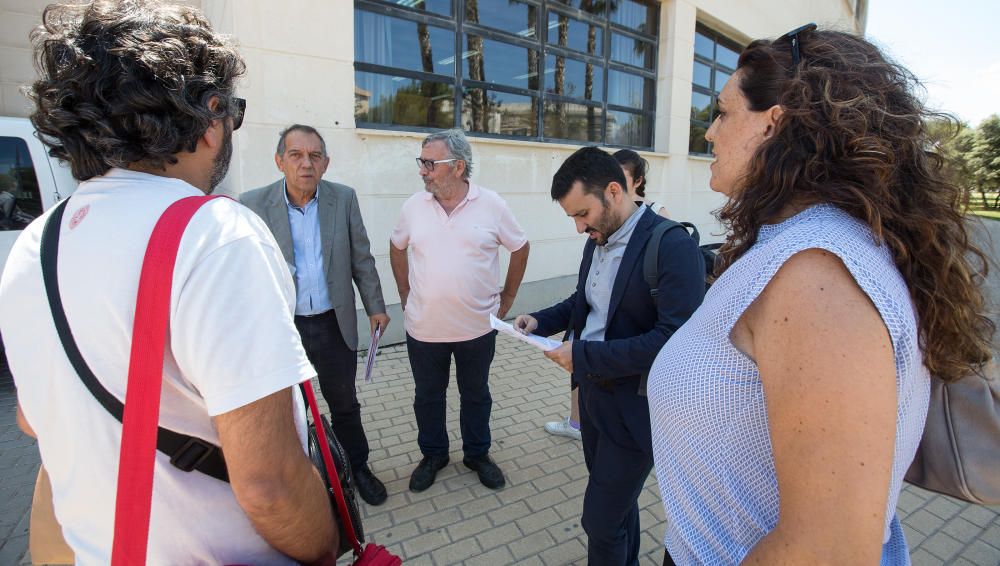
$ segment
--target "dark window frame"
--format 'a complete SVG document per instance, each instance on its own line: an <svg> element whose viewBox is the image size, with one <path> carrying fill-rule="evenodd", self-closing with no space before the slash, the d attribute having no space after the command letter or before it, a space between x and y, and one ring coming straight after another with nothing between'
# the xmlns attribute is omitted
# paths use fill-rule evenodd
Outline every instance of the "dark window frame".
<svg viewBox="0 0 1000 566"><path fill-rule="evenodd" d="M696 32L712 40L713 44L713 58L709 59L695 51L692 66L692 70L695 62L707 65L709 69L710 87L706 87L696 84L692 74L692 94L697 93L710 97L709 110L709 118L707 122L690 118L689 133L689 143L688 154L696 156L712 156L712 144L706 141L706 152L691 151L690 132L694 127L703 127L707 131L716 117L718 93L722 90L715 83L716 72L721 71L731 75L735 72L735 69L718 62L716 49L719 44L739 54L744 49L739 43L699 22L696 26Z"/></svg>
<svg viewBox="0 0 1000 566"><path fill-rule="evenodd" d="M629 147L651 151L655 142L656 86L659 52L659 34L649 34L625 27L611 21L609 3L603 15L597 15L550 0L518 0L535 8L535 37L527 37L466 21L464 0L453 0L451 17L394 4L389 0L354 0L355 14L360 10L444 28L455 33L455 58L453 75L416 71L362 62L355 60L354 71L446 83L454 87L454 127L462 127L462 110L465 91L474 88L530 97L537 100L534 122L535 136L519 136L473 131L466 131L470 136L527 141L577 144L594 143L610 147ZM537 59L537 90L476 81L466 77L462 58L466 34L533 50ZM596 65L602 69L603 91L601 100L589 100L579 96L569 96L546 92L550 82L543 71L547 55L560 56ZM601 116L599 125L600 139L592 141L545 136L545 105L550 102L574 104L600 108ZM550 11L599 27L602 31L601 53L593 55L548 43L548 15ZM608 78L612 70L652 80L654 85L649 108L637 108L609 103ZM649 145L628 145L609 142L607 117L609 112L626 112L642 116L648 123L642 137L648 137ZM652 49L652 70L611 60L612 33L648 43ZM355 126L362 128L402 131L431 132L438 128L358 121ZM653 28L660 29L661 8L657 3Z"/></svg>

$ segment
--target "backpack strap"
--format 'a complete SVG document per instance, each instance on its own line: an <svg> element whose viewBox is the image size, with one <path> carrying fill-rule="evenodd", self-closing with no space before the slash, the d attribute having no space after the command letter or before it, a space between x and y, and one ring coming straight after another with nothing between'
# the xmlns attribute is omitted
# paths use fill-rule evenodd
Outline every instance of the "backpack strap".
<svg viewBox="0 0 1000 566"><path fill-rule="evenodd" d="M68 323L61 299L57 274L57 263L60 227L66 204L71 199L66 199L57 205L44 226L40 246L41 265L45 289L56 330L70 363L83 383L98 402L119 422L123 422L124 405L102 385L84 359L76 343ZM185 472L195 470L228 483L228 473L221 450L216 446L199 438L157 427L156 448L170 457L171 464ZM215 197L189 197L206 201Z"/></svg>
<svg viewBox="0 0 1000 566"><path fill-rule="evenodd" d="M658 295L658 259L660 244L664 233L674 228L685 226L694 226L689 223L680 223L669 219L665 219L655 226L647 242L644 254L643 263L643 269L644 277L649 287L650 296L655 299ZM695 228L694 236L697 243L697 231Z"/></svg>

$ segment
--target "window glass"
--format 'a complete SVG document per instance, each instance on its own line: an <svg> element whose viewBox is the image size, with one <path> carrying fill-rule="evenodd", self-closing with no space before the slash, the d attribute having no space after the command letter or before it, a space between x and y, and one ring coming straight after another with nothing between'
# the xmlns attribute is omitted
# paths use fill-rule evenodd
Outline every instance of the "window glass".
<svg viewBox="0 0 1000 566"><path fill-rule="evenodd" d="M544 111L544 137L551 139L559 139L597 142L601 141L601 133L603 122L603 109L599 106L593 106L557 101L546 101Z"/></svg>
<svg viewBox="0 0 1000 566"><path fill-rule="evenodd" d="M706 88L711 88L711 77L712 71L711 66L695 61L693 71L693 83Z"/></svg>
<svg viewBox="0 0 1000 566"><path fill-rule="evenodd" d="M714 59L714 41L710 38L699 32L696 32L695 37L695 51L696 55L699 55L708 59Z"/></svg>
<svg viewBox="0 0 1000 566"><path fill-rule="evenodd" d="M466 21L497 29L523 37L532 38L536 37L536 14L537 8L516 0L478 0L474 2L465 2L465 13Z"/></svg>
<svg viewBox="0 0 1000 566"><path fill-rule="evenodd" d="M611 13L610 18L613 23L629 28L636 31L652 35L656 35L656 8L654 4L633 0L619 0L610 4Z"/></svg>
<svg viewBox="0 0 1000 566"><path fill-rule="evenodd" d="M454 32L437 27L398 18L360 11L355 16L355 56L357 61L410 70L450 75L454 73Z"/></svg>
<svg viewBox="0 0 1000 566"><path fill-rule="evenodd" d="M556 3L572 7L593 15L604 16L605 14L605 2L600 0L596 1L592 0L555 0L551 3Z"/></svg>
<svg viewBox="0 0 1000 566"><path fill-rule="evenodd" d="M535 140L568 140L650 148L653 138L656 60L661 3L657 0L384 0L355 0L355 118L362 127L433 129L459 126L471 132ZM607 105L625 112L608 113Z"/></svg>
<svg viewBox="0 0 1000 566"><path fill-rule="evenodd" d="M535 136L537 100L533 97L475 88L464 90L462 115L462 128L471 132L480 132L512 136Z"/></svg>
<svg viewBox="0 0 1000 566"><path fill-rule="evenodd" d="M612 32L611 49L611 59L626 64L642 68L653 69L654 56L652 43L642 40L629 37Z"/></svg>
<svg viewBox="0 0 1000 566"><path fill-rule="evenodd" d="M42 213L42 203L37 178L27 145L23 139L14 137L0 137L0 231L13 230L21 230Z"/></svg>
<svg viewBox="0 0 1000 566"><path fill-rule="evenodd" d="M359 71L355 73L355 118L360 123L447 128L454 127L454 88L449 84L369 73Z"/></svg>
<svg viewBox="0 0 1000 566"><path fill-rule="evenodd" d="M717 92L721 92L726 83L729 79L731 75L724 71L717 69L715 71L715 77L714 90Z"/></svg>
<svg viewBox="0 0 1000 566"><path fill-rule="evenodd" d="M704 140L704 133L715 117L715 102L718 95L730 78L736 66L739 54L733 42L699 24L695 38L695 59L693 63L691 116L689 140L689 152L699 154L711 154L712 144Z"/></svg>
<svg viewBox="0 0 1000 566"><path fill-rule="evenodd" d="M558 55L547 55L544 72L546 91L555 94L588 100L603 100L604 83L603 78L604 69L597 65Z"/></svg>
<svg viewBox="0 0 1000 566"><path fill-rule="evenodd" d="M449 16L451 15L451 0L389 0L389 2L398 6Z"/></svg>
<svg viewBox="0 0 1000 566"><path fill-rule="evenodd" d="M705 133L707 132L707 128L702 125L692 123L689 138L689 152L696 154L709 154L710 152L709 144L705 138Z"/></svg>
<svg viewBox="0 0 1000 566"><path fill-rule="evenodd" d="M534 90L538 88L537 52L522 47L472 35L467 35L463 57L464 75L467 79Z"/></svg>
<svg viewBox="0 0 1000 566"><path fill-rule="evenodd" d="M609 111L607 115L607 145L651 146L651 126L650 122L651 118L644 115L621 111Z"/></svg>
<svg viewBox="0 0 1000 566"><path fill-rule="evenodd" d="M692 93L691 112L691 119L706 122L710 122L712 118L712 112L713 98L709 95L696 91Z"/></svg>
<svg viewBox="0 0 1000 566"><path fill-rule="evenodd" d="M716 59L719 64L734 70L736 69L739 56L738 52L720 43L717 46Z"/></svg>
<svg viewBox="0 0 1000 566"><path fill-rule="evenodd" d="M603 30L599 25L588 22L582 22L571 17L555 12L550 11L548 20L547 33L548 43L594 55L603 55Z"/></svg>
<svg viewBox="0 0 1000 566"><path fill-rule="evenodd" d="M623 106L647 110L653 110L653 102L654 84L652 80L632 74L610 69L608 79L608 103Z"/></svg>

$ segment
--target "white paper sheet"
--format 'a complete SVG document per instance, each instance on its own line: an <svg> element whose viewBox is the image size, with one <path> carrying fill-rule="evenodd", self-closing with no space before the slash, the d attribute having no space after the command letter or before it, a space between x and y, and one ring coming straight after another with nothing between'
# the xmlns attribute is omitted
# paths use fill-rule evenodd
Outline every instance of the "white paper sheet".
<svg viewBox="0 0 1000 566"><path fill-rule="evenodd" d="M491 314L490 319L491 327L499 332L513 337L521 341L536 347L544 351L549 351L559 347L562 342L545 337L532 334L523 334L516 329L510 324L503 321Z"/></svg>

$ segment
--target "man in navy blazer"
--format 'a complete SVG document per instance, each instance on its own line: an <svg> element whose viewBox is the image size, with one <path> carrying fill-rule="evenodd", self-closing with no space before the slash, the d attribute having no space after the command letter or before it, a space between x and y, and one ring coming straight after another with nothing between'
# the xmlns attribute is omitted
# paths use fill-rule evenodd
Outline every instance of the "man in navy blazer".
<svg viewBox="0 0 1000 566"><path fill-rule="evenodd" d="M570 373L579 390L581 429L585 460L590 475L585 495L582 524L588 535L589 564L628 565L638 564L639 525L637 500L653 464L649 411L645 394L645 378L660 349L702 302L705 286L705 266L699 248L682 227L663 232L657 265L657 293L654 297L643 273L643 255L655 225L665 220L638 202L627 191L623 170L613 157L596 147L584 147L568 158L554 176L550 194L575 222L578 232L588 232L575 293L560 303L530 315L520 315L514 323L518 329L547 336L568 330L563 345L545 354Z"/></svg>

